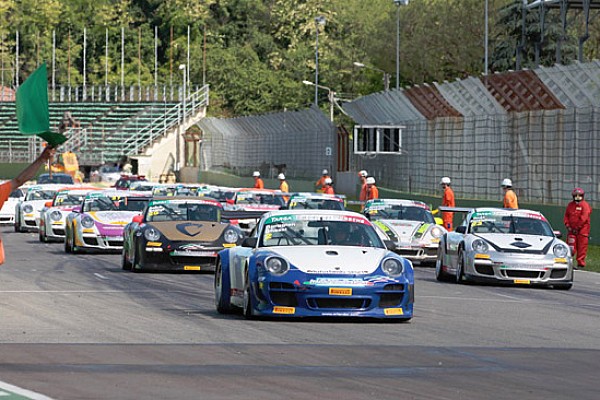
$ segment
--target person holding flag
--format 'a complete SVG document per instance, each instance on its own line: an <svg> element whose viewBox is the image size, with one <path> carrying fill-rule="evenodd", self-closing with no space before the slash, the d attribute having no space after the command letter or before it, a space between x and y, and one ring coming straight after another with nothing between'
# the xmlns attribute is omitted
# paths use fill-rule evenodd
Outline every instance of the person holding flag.
<svg viewBox="0 0 600 400"><path fill-rule="evenodd" d="M35 176L43 164L51 160L55 153L55 148L67 140L66 136L50 131L48 99L47 87L48 87L46 66L44 62L19 88L16 94L16 107L19 130L22 135L38 135L48 143L40 155L15 178L0 184L0 209L8 198L11 192ZM0 265L5 261L5 255L1 237L0 240Z"/></svg>

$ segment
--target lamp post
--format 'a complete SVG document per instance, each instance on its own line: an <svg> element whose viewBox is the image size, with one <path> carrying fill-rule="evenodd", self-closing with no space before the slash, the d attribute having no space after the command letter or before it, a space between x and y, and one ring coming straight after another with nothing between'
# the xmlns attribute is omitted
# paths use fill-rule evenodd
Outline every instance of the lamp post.
<svg viewBox="0 0 600 400"><path fill-rule="evenodd" d="M186 115L186 100L187 72L187 65L185 64L181 64L180 63L179 68L183 73L183 86L182 90L183 102L183 108L182 119L185 123Z"/></svg>
<svg viewBox="0 0 600 400"><path fill-rule="evenodd" d="M318 91L318 89L323 89L328 91L328 97L330 104L330 121L333 122L334 120L333 112L334 110L334 99L335 91L328 87L321 85L305 80L301 82L306 85L315 86L315 90Z"/></svg>
<svg viewBox="0 0 600 400"><path fill-rule="evenodd" d="M319 29L319 25L325 25L326 21L325 17L321 16L317 16L315 19L316 34L315 53L315 66L316 64L315 73L315 106L318 106L318 93L319 71L319 56L318 47Z"/></svg>
<svg viewBox="0 0 600 400"><path fill-rule="evenodd" d="M400 5L408 5L409 0L393 0L397 7L397 17L396 52L396 90L399 90L400 76L400 37Z"/></svg>
<svg viewBox="0 0 600 400"><path fill-rule="evenodd" d="M364 68L380 72L383 74L383 78L384 88L385 91L389 91L389 88L390 74L383 70L375 67L371 67L359 62L354 62L353 65L360 68Z"/></svg>

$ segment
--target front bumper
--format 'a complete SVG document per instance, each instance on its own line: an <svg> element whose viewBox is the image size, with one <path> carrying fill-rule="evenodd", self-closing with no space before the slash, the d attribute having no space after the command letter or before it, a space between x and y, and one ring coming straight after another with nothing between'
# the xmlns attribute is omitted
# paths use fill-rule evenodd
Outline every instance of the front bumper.
<svg viewBox="0 0 600 400"><path fill-rule="evenodd" d="M560 283L571 283L573 279L572 259L567 258L563 259L551 257L531 257L513 256L502 254L497 256L493 255L489 259L479 258L475 254L471 259L471 268L467 268L466 273L469 279L473 280L501 282L506 283L530 285L550 285Z"/></svg>
<svg viewBox="0 0 600 400"><path fill-rule="evenodd" d="M146 246L143 258L143 269L161 271L210 271L214 272L217 253L224 249L221 247L206 247L201 250L189 251L174 250L163 247Z"/></svg>
<svg viewBox="0 0 600 400"><path fill-rule="evenodd" d="M395 253L414 262L425 263L435 263L437 256L438 245L422 247L402 245L397 245L396 249L393 249Z"/></svg>
<svg viewBox="0 0 600 400"><path fill-rule="evenodd" d="M77 236L75 241L75 245L79 248L88 249L92 249L108 251L115 251L122 250L123 246L123 236L100 236L92 234L86 233Z"/></svg>
<svg viewBox="0 0 600 400"><path fill-rule="evenodd" d="M255 315L285 317L358 317L389 318L409 320L413 315L414 291L414 284L403 277L394 279L382 277L364 278L363 285L353 277L330 277L327 284L313 283L324 277L308 275L298 271L289 271L286 275L285 280L280 277L276 278L270 275L259 277L258 282L253 283L252 290L257 301L254 308ZM348 280L356 282L348 285ZM341 283L336 285L336 280Z"/></svg>

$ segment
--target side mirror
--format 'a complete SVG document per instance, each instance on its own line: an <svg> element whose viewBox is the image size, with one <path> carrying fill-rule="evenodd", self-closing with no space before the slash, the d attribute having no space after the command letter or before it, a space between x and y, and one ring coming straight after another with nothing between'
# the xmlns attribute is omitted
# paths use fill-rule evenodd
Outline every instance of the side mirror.
<svg viewBox="0 0 600 400"><path fill-rule="evenodd" d="M459 225L461 226L456 227L455 231L456 233L465 234L466 232L467 227L463 225Z"/></svg>
<svg viewBox="0 0 600 400"><path fill-rule="evenodd" d="M391 240L384 240L385 245L388 250L392 251L396 250L397 247L395 242Z"/></svg>
<svg viewBox="0 0 600 400"><path fill-rule="evenodd" d="M553 232L556 238L560 238L559 239L563 237L561 236L563 236L561 231L557 230L553 231Z"/></svg>
<svg viewBox="0 0 600 400"><path fill-rule="evenodd" d="M442 218L436 217L434 217L436 225L444 226L442 225L444 225L443 220Z"/></svg>
<svg viewBox="0 0 600 400"><path fill-rule="evenodd" d="M82 211L82 207L80 206L75 206L72 210L72 212L77 213L81 213Z"/></svg>
<svg viewBox="0 0 600 400"><path fill-rule="evenodd" d="M137 223L138 223L138 224L143 222L143 215L137 215L132 218L132 222Z"/></svg>
<svg viewBox="0 0 600 400"><path fill-rule="evenodd" d="M255 248L258 242L258 238L254 237L246 237L242 242L242 247Z"/></svg>
<svg viewBox="0 0 600 400"><path fill-rule="evenodd" d="M48 208L52 207L53 202L51 201L46 202L44 205L47 209Z"/></svg>

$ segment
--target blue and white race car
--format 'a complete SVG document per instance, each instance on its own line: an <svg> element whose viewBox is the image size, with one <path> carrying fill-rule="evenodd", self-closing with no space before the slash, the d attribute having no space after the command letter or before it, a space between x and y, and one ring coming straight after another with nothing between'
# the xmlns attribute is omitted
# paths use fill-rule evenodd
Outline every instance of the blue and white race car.
<svg viewBox="0 0 600 400"><path fill-rule="evenodd" d="M467 212L466 217L454 232L449 232L441 238L436 264L436 278L441 281L450 280L460 283L467 281L491 282L523 285L532 285L550 286L556 289L568 290L572 287L573 277L572 257L566 243L558 239L547 220L540 212L522 209L479 208L471 209L440 207L442 211Z"/></svg>
<svg viewBox="0 0 600 400"><path fill-rule="evenodd" d="M369 220L360 214L348 211L302 210L280 210L265 214L242 246L221 251L217 259L215 271L215 300L217 312L228 313L234 308L241 308L246 319L256 316L295 317L360 317L393 318L406 321L412 319L414 296L414 276L411 262L388 250Z"/></svg>

